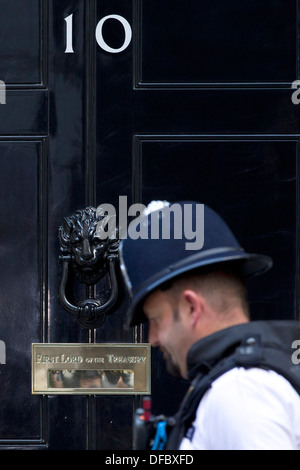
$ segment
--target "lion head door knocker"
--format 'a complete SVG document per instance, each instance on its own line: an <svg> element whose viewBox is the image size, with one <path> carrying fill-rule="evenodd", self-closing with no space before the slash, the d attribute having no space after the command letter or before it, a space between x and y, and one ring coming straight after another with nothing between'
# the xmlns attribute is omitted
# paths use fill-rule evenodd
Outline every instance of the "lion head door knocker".
<svg viewBox="0 0 300 470"><path fill-rule="evenodd" d="M119 259L118 254L119 241L117 228L110 234L108 228L114 225L109 223L114 216L104 215L100 208L89 207L76 211L72 216L64 218L62 225L59 229L60 251L60 259L62 263L62 273L59 291L59 298L64 309L77 317L77 321L82 327L90 329L98 327L102 325L106 317L112 310L118 298L117 272ZM74 282L84 287L85 298L81 300L74 300ZM96 294L96 285L100 280L106 287L102 288L100 295Z"/></svg>

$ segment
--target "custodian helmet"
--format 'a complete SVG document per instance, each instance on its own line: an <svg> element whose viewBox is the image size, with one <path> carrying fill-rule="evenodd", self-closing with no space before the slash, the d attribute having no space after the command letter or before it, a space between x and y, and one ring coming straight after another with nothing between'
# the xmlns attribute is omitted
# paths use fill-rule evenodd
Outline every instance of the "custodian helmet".
<svg viewBox="0 0 300 470"><path fill-rule="evenodd" d="M127 237L121 241L119 250L121 270L131 296L131 302L128 313L128 325L133 326L146 321L142 306L146 296L165 282L193 269L222 263L239 262L242 275L247 277L264 273L272 266L272 260L268 256L256 254L250 254L244 251L227 225L221 217L208 206L195 202L160 203L156 205L153 201L143 213L129 225ZM155 207L151 212L151 205Z"/></svg>

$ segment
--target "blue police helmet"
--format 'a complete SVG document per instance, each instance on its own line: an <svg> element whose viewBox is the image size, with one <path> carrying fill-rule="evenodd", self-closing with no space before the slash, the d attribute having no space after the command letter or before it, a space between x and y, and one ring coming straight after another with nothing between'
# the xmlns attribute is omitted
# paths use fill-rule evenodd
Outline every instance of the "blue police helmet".
<svg viewBox="0 0 300 470"><path fill-rule="evenodd" d="M216 212L206 205L193 201L183 201L171 203L164 201L152 201L139 217L130 223L126 235L120 242L119 249L121 272L131 296L131 303L127 314L128 326L134 326L147 320L143 312L143 303L146 297L154 290L166 282L178 276L198 268L224 263L239 263L241 275L247 277L262 274L272 267L272 261L270 257L264 255L247 253L239 244L232 232L224 221Z"/></svg>

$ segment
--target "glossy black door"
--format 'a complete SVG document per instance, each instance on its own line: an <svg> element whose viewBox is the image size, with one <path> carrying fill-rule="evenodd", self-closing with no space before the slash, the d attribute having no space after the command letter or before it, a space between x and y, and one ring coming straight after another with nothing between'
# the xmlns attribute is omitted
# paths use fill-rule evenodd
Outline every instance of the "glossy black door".
<svg viewBox="0 0 300 470"><path fill-rule="evenodd" d="M36 342L76 343L81 342L141 342L147 339L146 328L126 331L123 326L128 301L126 293L122 293L122 302L101 328L89 331L82 328L59 304L58 295L60 276L58 228L63 218L86 206L110 203L118 207L119 196L128 196L128 205L134 202L148 203L153 199L194 199L208 203L225 217L247 249L272 255L275 267L264 279L249 285L253 318L295 318L298 311L299 258L297 244L299 220L298 176L299 108L291 102L291 83L298 78L297 0L219 1L190 0L184 3L178 0L113 0L0 0L0 77L7 85L6 105L0 105L0 260L0 298L1 312L0 339L6 343L6 364L0 365L0 448L61 449L132 449L132 414L141 399L134 397L31 396L31 343ZM174 413L187 385L166 375L161 355L154 351L152 365L153 406L155 412ZM129 22L132 36L127 47L117 52L128 38L122 18ZM95 34L101 18L117 15L106 19L101 30L104 49Z"/></svg>
<svg viewBox="0 0 300 470"><path fill-rule="evenodd" d="M268 254L274 259L274 267L269 276L249 284L249 294L253 318L293 318L298 315L298 250L297 246L298 206L298 176L299 108L291 102L291 83L298 77L297 36L297 1L223 2L191 1L184 3L172 0L147 2L137 0L131 3L119 2L119 11L132 21L134 36L132 47L132 64L125 55L113 56L98 50L97 59L97 201L108 199L116 204L119 194L133 195L131 201L146 204L154 199L179 200L196 200L205 202L222 214L247 249ZM153 368L153 407L155 412L173 413L186 385L166 376L160 353L154 351ZM112 4L108 0L98 2L98 17L112 13ZM103 182L99 174L107 175Z"/></svg>

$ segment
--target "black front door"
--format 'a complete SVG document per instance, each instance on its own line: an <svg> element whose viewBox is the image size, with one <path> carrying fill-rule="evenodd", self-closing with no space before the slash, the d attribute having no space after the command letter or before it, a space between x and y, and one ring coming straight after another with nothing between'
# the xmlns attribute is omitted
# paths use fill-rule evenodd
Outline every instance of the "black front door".
<svg viewBox="0 0 300 470"><path fill-rule="evenodd" d="M5 364L0 364L0 448L40 449L131 449L133 414L141 399L137 396L53 395L37 396L31 394L31 343L138 343L147 341L147 328L128 331L123 328L128 302L126 291L115 310L100 328L85 329L59 304L58 295L61 272L59 257L58 229L64 217L88 206L109 203L118 208L119 196L127 196L129 205L136 202L147 204L153 199L194 200L207 203L225 217L246 249L271 255L275 266L267 277L248 286L253 318L294 318L298 316L299 257L297 244L299 223L298 186L299 107L292 100L292 83L298 79L297 0L223 1L131 0L0 0L0 79L6 83L6 104L0 104L0 301L1 309L0 340L5 343ZM167 376L160 353L154 350L152 358L152 396L154 413L174 413L188 384Z"/></svg>

